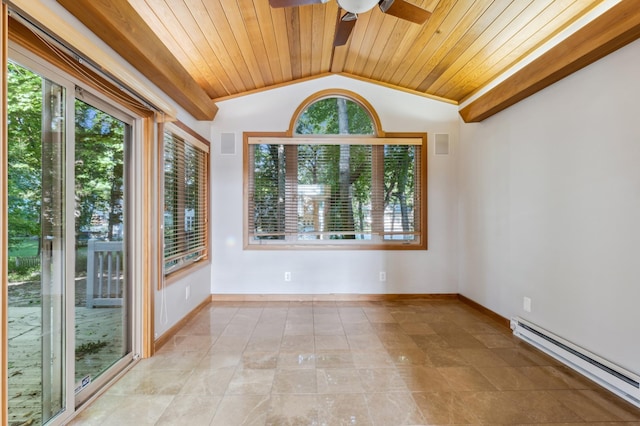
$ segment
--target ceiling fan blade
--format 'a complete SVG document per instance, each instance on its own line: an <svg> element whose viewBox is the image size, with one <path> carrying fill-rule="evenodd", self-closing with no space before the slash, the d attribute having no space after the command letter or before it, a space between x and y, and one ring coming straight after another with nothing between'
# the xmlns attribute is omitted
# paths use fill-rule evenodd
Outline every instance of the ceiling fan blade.
<svg viewBox="0 0 640 426"><path fill-rule="evenodd" d="M336 28L334 39L334 46L341 46L346 44L355 25L357 17L357 15L348 11L340 20L339 18Z"/></svg>
<svg viewBox="0 0 640 426"><path fill-rule="evenodd" d="M328 1L318 0L269 0L269 3L272 8L276 8L291 7L306 5L311 4L318 4L325 3Z"/></svg>
<svg viewBox="0 0 640 426"><path fill-rule="evenodd" d="M431 12L414 5L404 0L383 0L378 4L383 13L389 14L393 16L419 24L423 24L428 20L431 15Z"/></svg>

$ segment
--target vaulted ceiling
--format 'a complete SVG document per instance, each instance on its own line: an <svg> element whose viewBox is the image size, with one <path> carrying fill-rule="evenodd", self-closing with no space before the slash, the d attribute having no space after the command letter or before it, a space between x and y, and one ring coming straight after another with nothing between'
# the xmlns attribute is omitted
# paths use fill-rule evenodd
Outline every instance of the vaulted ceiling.
<svg viewBox="0 0 640 426"><path fill-rule="evenodd" d="M198 96L217 101L263 89L332 73L339 73L427 96L433 96L455 103L463 101L581 17L600 4L604 0L406 0L433 13L427 22L420 25L382 13L377 7L359 15L352 34L344 46L332 46L338 17L343 13L335 0L326 3L284 8L271 8L268 0L57 0L143 73L161 73L187 87L194 82L203 91Z"/></svg>

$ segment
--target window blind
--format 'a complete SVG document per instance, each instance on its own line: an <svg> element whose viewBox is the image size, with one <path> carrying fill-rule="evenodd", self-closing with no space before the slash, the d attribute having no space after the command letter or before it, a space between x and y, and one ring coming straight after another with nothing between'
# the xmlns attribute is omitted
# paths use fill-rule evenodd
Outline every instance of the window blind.
<svg viewBox="0 0 640 426"><path fill-rule="evenodd" d="M389 144L383 143L384 137L373 143L360 143L353 138L328 140L324 138L298 138L270 143L263 137L249 142L248 211L249 244L294 244L299 245L420 243L422 190L421 186L422 156L421 140L396 138Z"/></svg>
<svg viewBox="0 0 640 426"><path fill-rule="evenodd" d="M172 131L165 131L164 136L164 251L165 273L169 273L182 268L207 256L208 212L207 206L208 182L208 145L191 141Z"/></svg>

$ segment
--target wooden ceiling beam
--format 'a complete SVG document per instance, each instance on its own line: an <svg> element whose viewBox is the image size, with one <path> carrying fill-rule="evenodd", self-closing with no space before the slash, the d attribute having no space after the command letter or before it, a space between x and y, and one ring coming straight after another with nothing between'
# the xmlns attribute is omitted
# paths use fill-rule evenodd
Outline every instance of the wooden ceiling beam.
<svg viewBox="0 0 640 426"><path fill-rule="evenodd" d="M121 56L194 117L198 120L213 120L218 110L217 106L177 60L170 50L166 47L137 13L127 0L56 0L65 8L117 52Z"/></svg>
<svg viewBox="0 0 640 426"><path fill-rule="evenodd" d="M532 62L463 108L459 112L465 122L479 122L507 108L622 47L640 38L640 11L637 0L623 0Z"/></svg>

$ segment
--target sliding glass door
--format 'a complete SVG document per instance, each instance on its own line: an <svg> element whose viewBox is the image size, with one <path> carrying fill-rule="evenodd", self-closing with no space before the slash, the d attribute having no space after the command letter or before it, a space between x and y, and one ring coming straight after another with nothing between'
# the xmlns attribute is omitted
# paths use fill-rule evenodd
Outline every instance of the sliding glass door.
<svg viewBox="0 0 640 426"><path fill-rule="evenodd" d="M131 123L110 106L78 90L75 103L75 280L75 391L80 402L91 396L91 384L131 352L129 302L130 298L127 262L128 204L128 181L126 173L126 161L131 140Z"/></svg>
<svg viewBox="0 0 640 426"><path fill-rule="evenodd" d="M132 322L129 257L130 155L134 122L132 118L110 104L77 88L74 84L31 63L28 67L11 61L8 66L8 169L9 303L8 320L9 342L9 421L11 425L58 423L132 361Z"/></svg>
<svg viewBox="0 0 640 426"><path fill-rule="evenodd" d="M8 67L8 173L9 299L8 325L9 337L9 424L37 424L46 422L64 409L65 384L64 375L66 354L65 347L65 269L67 257L65 250L66 229L65 224L65 154L66 88L11 62Z"/></svg>

